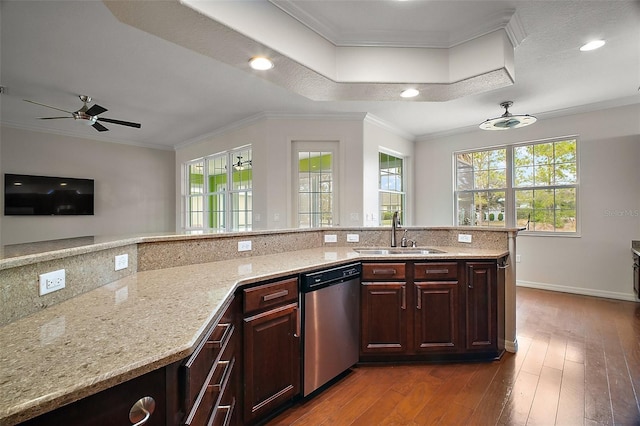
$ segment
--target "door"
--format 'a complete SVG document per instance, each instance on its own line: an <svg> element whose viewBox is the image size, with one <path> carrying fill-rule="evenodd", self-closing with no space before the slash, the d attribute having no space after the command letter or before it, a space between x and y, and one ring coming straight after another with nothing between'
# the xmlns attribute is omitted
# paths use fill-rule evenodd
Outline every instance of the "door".
<svg viewBox="0 0 640 426"><path fill-rule="evenodd" d="M245 400L245 422L249 423L271 412L283 403L291 399L300 392L300 342L297 336L297 304L290 304L255 315L244 320Z"/></svg>
<svg viewBox="0 0 640 426"><path fill-rule="evenodd" d="M416 302L414 308L414 342L416 352L455 351L459 347L458 340L458 282L415 282Z"/></svg>
<svg viewBox="0 0 640 426"><path fill-rule="evenodd" d="M466 350L497 348L497 299L496 264L492 262L467 262L465 266L466 274L466 345Z"/></svg>
<svg viewBox="0 0 640 426"><path fill-rule="evenodd" d="M407 351L407 333L406 326L407 320L406 311L406 282L364 282L361 286L362 309L361 326L361 352L365 354L386 353L403 353Z"/></svg>

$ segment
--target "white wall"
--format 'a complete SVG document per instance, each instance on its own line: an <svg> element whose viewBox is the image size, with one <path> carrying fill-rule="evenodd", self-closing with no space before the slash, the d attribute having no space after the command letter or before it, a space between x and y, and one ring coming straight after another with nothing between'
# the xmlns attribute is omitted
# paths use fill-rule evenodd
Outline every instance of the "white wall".
<svg viewBox="0 0 640 426"><path fill-rule="evenodd" d="M428 226L453 225L453 196L452 153L460 150L574 135L578 136L580 177L579 203L580 237L548 237L519 235L516 247L522 261L517 266L517 280L520 285L614 298L633 300L630 241L640 239L640 141L640 105L623 107L551 119L541 119L533 126L506 132L488 132L479 130L463 134L431 140L417 142L415 150L416 164L425 164L415 171L416 186L414 194L416 205L416 224Z"/></svg>
<svg viewBox="0 0 640 426"><path fill-rule="evenodd" d="M354 117L347 116L343 119L311 119L283 117L266 117L242 127L178 149L176 155L176 167L179 183L176 193L176 202L179 213L182 209L181 166L183 162L248 144L252 144L253 172L253 207L254 229L273 229L293 227L292 207L293 189L291 185L292 179L292 143L296 141L339 141L339 174L340 178L339 199L339 215L336 219L336 225L345 226L359 225L362 217L362 116ZM359 220L352 220L352 214L356 214ZM181 212L177 218L179 226Z"/></svg>
<svg viewBox="0 0 640 426"><path fill-rule="evenodd" d="M2 245L85 236L111 236L153 232L175 232L174 201L175 188L174 179L175 152L171 151L152 149L71 137L5 127L1 127L0 173L8 173L90 178L95 180L95 216L0 216L1 240Z"/></svg>

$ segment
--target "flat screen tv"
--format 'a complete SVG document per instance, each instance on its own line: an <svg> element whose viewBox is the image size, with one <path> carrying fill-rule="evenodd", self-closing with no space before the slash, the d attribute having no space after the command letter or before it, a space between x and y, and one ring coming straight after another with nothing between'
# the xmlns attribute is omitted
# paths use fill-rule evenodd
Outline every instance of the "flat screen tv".
<svg viewBox="0 0 640 426"><path fill-rule="evenodd" d="M94 215L94 180L73 178L42 176L10 174L5 174L4 185L4 215L48 215Z"/></svg>

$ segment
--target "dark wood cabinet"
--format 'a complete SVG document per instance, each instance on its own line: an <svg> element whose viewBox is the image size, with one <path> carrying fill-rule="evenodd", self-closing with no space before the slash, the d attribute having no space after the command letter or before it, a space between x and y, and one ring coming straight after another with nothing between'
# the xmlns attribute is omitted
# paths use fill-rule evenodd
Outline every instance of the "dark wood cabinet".
<svg viewBox="0 0 640 426"><path fill-rule="evenodd" d="M497 266L495 262L468 262L465 264L466 280L465 292L466 296L466 313L465 318L466 350L478 350L495 349L497 345L497 283L496 278Z"/></svg>
<svg viewBox="0 0 640 426"><path fill-rule="evenodd" d="M497 261L425 261L389 263L381 262L363 263L363 279L361 289L361 357L361 361L425 360L491 358L499 355L498 343L500 330L499 321L505 319L500 314L500 297Z"/></svg>
<svg viewBox="0 0 640 426"><path fill-rule="evenodd" d="M634 292L636 295L636 297L640 299L640 256L634 253L633 268L633 280Z"/></svg>
<svg viewBox="0 0 640 426"><path fill-rule="evenodd" d="M229 302L220 319L206 334L206 338L200 343L194 352L180 367L180 394L181 406L184 417L180 423L186 425L201 425L205 424L220 425L238 425L242 423L241 416L238 409L241 398L241 376L240 371L242 356L240 344L240 298L235 297Z"/></svg>
<svg viewBox="0 0 640 426"><path fill-rule="evenodd" d="M255 423L275 411L300 393L301 350L300 343L300 322L298 304L298 278L291 278L250 288L244 290L244 322L243 326L244 336L244 424Z"/></svg>
<svg viewBox="0 0 640 426"><path fill-rule="evenodd" d="M372 353L404 353L408 351L406 324L407 326L406 291L406 282L363 282L361 286L361 352L365 354Z"/></svg>

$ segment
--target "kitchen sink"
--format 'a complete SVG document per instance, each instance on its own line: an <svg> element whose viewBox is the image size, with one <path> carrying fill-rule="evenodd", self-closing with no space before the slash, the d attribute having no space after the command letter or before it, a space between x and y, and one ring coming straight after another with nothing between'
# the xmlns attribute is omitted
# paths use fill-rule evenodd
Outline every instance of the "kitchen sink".
<svg viewBox="0 0 640 426"><path fill-rule="evenodd" d="M433 254L444 253L446 252L441 250L430 248L357 248L353 250L360 254L367 255L424 255Z"/></svg>

